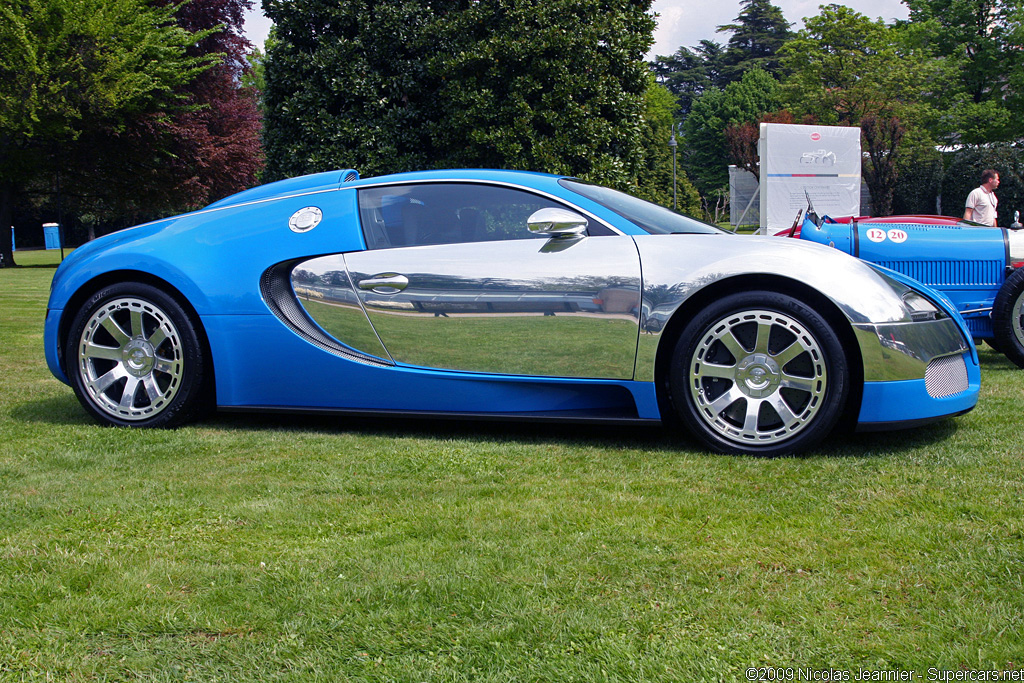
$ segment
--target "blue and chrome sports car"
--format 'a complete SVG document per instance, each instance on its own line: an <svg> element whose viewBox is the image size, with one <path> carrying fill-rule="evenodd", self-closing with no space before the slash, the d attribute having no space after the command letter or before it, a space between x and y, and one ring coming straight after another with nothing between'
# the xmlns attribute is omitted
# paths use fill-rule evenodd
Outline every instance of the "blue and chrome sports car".
<svg viewBox="0 0 1024 683"><path fill-rule="evenodd" d="M364 179L347 169L288 180L244 191L200 210L109 235L75 250L55 274L46 320L45 351L51 372L73 387L84 408L103 423L127 426L173 426L209 410L334 412L354 414L649 423L678 421L707 446L720 451L769 455L806 449L839 425L875 429L919 423L971 410L979 394L979 366L969 332L945 298L900 275L876 269L837 250L767 238L739 237L621 193L562 176L480 170L423 172Z"/></svg>

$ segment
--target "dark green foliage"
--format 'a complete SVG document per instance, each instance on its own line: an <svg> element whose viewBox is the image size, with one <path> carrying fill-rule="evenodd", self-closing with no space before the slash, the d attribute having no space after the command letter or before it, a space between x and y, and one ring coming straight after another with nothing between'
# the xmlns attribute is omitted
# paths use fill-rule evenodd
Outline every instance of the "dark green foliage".
<svg viewBox="0 0 1024 683"><path fill-rule="evenodd" d="M1007 227L1013 221L1013 211L1020 211L1024 216L1024 147L1018 144L995 144L995 145L966 147L946 154L946 169L942 185L943 214L962 216L966 198L970 191L979 186L982 169L992 168L999 172L1001 182L996 194L999 201L997 225Z"/></svg>
<svg viewBox="0 0 1024 683"><path fill-rule="evenodd" d="M650 44L653 27L648 0L511 0L496 3L395 1L334 3L317 1L298 3L268 0L265 11L275 21L277 42L269 48L266 60L266 147L269 179L340 167L356 167L364 176L426 168L473 166L537 170L571 174L618 186L634 185L643 167L642 149L644 97L648 79L642 57Z"/></svg>
<svg viewBox="0 0 1024 683"><path fill-rule="evenodd" d="M928 40L935 52L955 68L956 74L940 91L943 115L936 125L938 136L951 141L978 144L1024 138L1024 125L1019 111L1024 101L1024 53L1021 49L1024 3L1020 0L907 0L911 23L928 27Z"/></svg>
<svg viewBox="0 0 1024 683"><path fill-rule="evenodd" d="M672 152L669 143L674 114L677 109L675 98L664 86L652 82L646 93L645 127L643 137L645 167L639 178L639 186L631 189L635 195L668 207L673 207L673 181ZM694 216L701 216L700 196L679 164L677 158L676 183L676 207L679 212Z"/></svg>
<svg viewBox="0 0 1024 683"><path fill-rule="evenodd" d="M780 90L778 82L765 72L755 68L747 72L740 81L727 85L723 90L710 89L695 101L690 115L684 122L685 167L691 179L702 195L727 185L728 177L729 154L725 131L728 126L756 121L761 115L775 111L781 107Z"/></svg>
<svg viewBox="0 0 1024 683"><path fill-rule="evenodd" d="M725 46L707 38L692 48L682 47L672 56L658 56L649 66L660 84L665 85L678 99L680 106L680 119L684 120L689 115L694 100L711 88L723 88L730 83L739 81L747 71L756 68L776 76L780 74L778 51L793 35L781 9L766 0L744 0L740 3L743 8L732 24L718 26L718 32L732 34Z"/></svg>
<svg viewBox="0 0 1024 683"><path fill-rule="evenodd" d="M722 88L726 83L722 74L724 66L724 53L722 45L712 40L703 40L695 48L680 47L674 55L668 57L659 56L650 65L657 82L665 87L676 96L679 106L679 117L682 121L689 115L694 100L711 87Z"/></svg>
<svg viewBox="0 0 1024 683"><path fill-rule="evenodd" d="M941 155L932 145L908 145L900 157L898 163L898 177L893 198L893 213L897 215L920 214L938 214L936 200L940 192L943 176L943 165ZM945 208L946 213L955 214L957 210L955 204Z"/></svg>
<svg viewBox="0 0 1024 683"><path fill-rule="evenodd" d="M789 28L791 24L785 18L780 7L774 5L768 0L742 0L740 4L743 8L734 23L718 27L718 32L732 32L724 56L724 77L727 82L738 81L749 69L758 68L775 76L780 75L779 50L793 35Z"/></svg>

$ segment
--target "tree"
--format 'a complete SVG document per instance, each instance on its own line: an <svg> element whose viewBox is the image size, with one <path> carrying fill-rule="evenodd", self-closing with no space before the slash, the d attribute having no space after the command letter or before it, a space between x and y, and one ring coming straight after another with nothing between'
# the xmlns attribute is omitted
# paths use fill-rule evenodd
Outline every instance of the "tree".
<svg viewBox="0 0 1024 683"><path fill-rule="evenodd" d="M276 42L266 54L266 146L268 179L337 167L356 167L365 175L414 169L473 165L569 173L619 186L635 185L643 166L641 137L647 79L642 58L651 42L650 0L509 0L498 3L478 3L467 0L358 2L339 3L317 0L300 4L268 0L264 8L275 23Z"/></svg>
<svg viewBox="0 0 1024 683"><path fill-rule="evenodd" d="M195 38L186 50L190 56L214 63L176 90L178 106L129 119L121 129L98 128L91 131L63 154L61 173L70 192L65 192L64 205L75 213L92 215L88 238L94 237L95 224L127 223L199 207L255 184L261 166L260 121L255 91L241 86L241 78L249 67L245 57L250 44L240 33L248 0L198 0L176 5L167 0L155 0L154 4L174 9L174 21Z"/></svg>
<svg viewBox="0 0 1024 683"><path fill-rule="evenodd" d="M702 40L694 49L680 47L674 55L668 57L658 56L650 66L658 84L662 85L675 95L679 104L678 119L683 121L690 113L693 101L708 89L714 87L722 88L726 83L723 76L724 62L724 50L722 45L712 40Z"/></svg>
<svg viewBox="0 0 1024 683"><path fill-rule="evenodd" d="M865 145L869 163L863 170L862 174L871 194L873 215L880 216L892 215L892 207L898 173L898 164L900 144L907 130L896 117L881 118L872 114L864 117L861 121L862 139Z"/></svg>
<svg viewBox="0 0 1024 683"><path fill-rule="evenodd" d="M781 49L782 65L788 75L783 82L783 95L788 107L795 115L811 114L824 124L858 125L864 115L897 116L910 125L920 125L934 117L933 99L928 92L943 85L945 64L934 56L915 32L896 27L888 27L880 20L873 20L845 6L823 5L820 15L806 19L805 27Z"/></svg>
<svg viewBox="0 0 1024 683"><path fill-rule="evenodd" d="M724 55L724 77L727 82L733 82L741 79L744 73L756 67L774 76L780 75L779 50L793 35L790 29L791 23L786 20L780 8L774 5L768 0L740 0L742 9L733 24L718 26L717 32L731 32Z"/></svg>
<svg viewBox="0 0 1024 683"><path fill-rule="evenodd" d="M166 124L171 141L169 157L162 166L166 173L165 182L176 189L176 208L196 208L253 185L262 166L261 123L257 90L244 85L244 78L250 69L247 55L252 46L242 33L245 13L253 0L191 0L182 4L171 0L154 0L155 4L174 5L177 24L199 38L188 50L195 57L216 56L217 61L212 68L201 73L181 90L188 107L172 113Z"/></svg>
<svg viewBox="0 0 1024 683"><path fill-rule="evenodd" d="M710 89L695 101L690 116L683 122L685 158L684 167L702 196L727 185L729 157L726 131L728 127L756 121L766 113L778 110L781 106L779 82L763 71L755 68L746 73L740 81L728 85L723 89Z"/></svg>
<svg viewBox="0 0 1024 683"><path fill-rule="evenodd" d="M796 114L813 116L822 124L856 126L862 129L862 140L869 159L862 172L871 191L876 215L890 214L907 139L924 148L935 145L927 132L939 117L937 102L950 76L948 61L936 58L922 27L907 24L888 26L843 6L828 5L817 16L807 19L803 30L781 50L783 67L789 71L783 85L783 98L787 107Z"/></svg>
<svg viewBox="0 0 1024 683"><path fill-rule="evenodd" d="M675 113L678 107L676 100L666 88L654 82L653 77L645 96L645 126L643 139L645 168L640 175L639 184L635 191L636 195L667 207L673 207L672 190L673 186L672 153L669 145ZM676 207L680 212L691 215L699 215L701 211L700 196L682 169L676 168Z"/></svg>
<svg viewBox="0 0 1024 683"><path fill-rule="evenodd" d="M941 138L951 142L979 143L1024 138L1024 125L1019 114L1024 98L1024 58L1021 20L1024 16L1024 2L1020 0L907 0L911 24L921 27L936 54L946 59L956 71L955 77L948 79L940 93L942 115L936 131Z"/></svg>
<svg viewBox="0 0 1024 683"><path fill-rule="evenodd" d="M24 0L15 6L9 2L0 7L0 206L0 226L10 226L14 201L34 182L53 173L57 157L64 157L77 143L101 130L124 131L130 119L181 105L176 90L210 65L208 59L186 55L186 49L196 38L173 23L171 8L154 8L142 0ZM14 264L8 240L0 240L5 265Z"/></svg>

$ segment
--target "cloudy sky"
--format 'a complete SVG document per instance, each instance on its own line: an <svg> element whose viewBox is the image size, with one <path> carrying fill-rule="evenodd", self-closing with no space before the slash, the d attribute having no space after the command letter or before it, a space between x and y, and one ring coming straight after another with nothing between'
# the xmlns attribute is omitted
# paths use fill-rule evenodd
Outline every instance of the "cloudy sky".
<svg viewBox="0 0 1024 683"><path fill-rule="evenodd" d="M721 2L709 2L705 0L655 0L652 7L658 15L658 26L654 34L655 43L650 55L671 55L681 46L693 47L702 39L711 39L725 43L727 35L715 33L717 26L733 22L740 10L739 0L725 0ZM847 0L837 4L844 4L874 19L880 17L887 22L897 19L905 19L908 15L907 7L896 0ZM817 15L819 4L826 4L820 0L775 0L774 4L781 7L787 20L795 24L794 29L801 29L803 18ZM256 0L257 8L248 14L245 27L248 38L261 48L269 30L270 23L263 15Z"/></svg>

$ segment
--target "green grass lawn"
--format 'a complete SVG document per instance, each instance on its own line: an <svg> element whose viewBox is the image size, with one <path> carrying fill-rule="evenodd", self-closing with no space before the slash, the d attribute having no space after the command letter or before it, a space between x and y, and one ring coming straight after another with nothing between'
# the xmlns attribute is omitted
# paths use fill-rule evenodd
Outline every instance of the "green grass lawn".
<svg viewBox="0 0 1024 683"><path fill-rule="evenodd" d="M42 326L54 252L15 253L21 268L0 270L0 681L694 681L743 680L748 666L915 670L927 681L926 669L1024 669L1024 470L1021 457L1023 372L988 350L982 351L983 389L979 408L966 416L908 432L835 438L807 456L766 460L703 454L691 441L656 429L607 429L222 415L173 432L100 428L89 419L68 388L51 377L42 356Z"/></svg>

